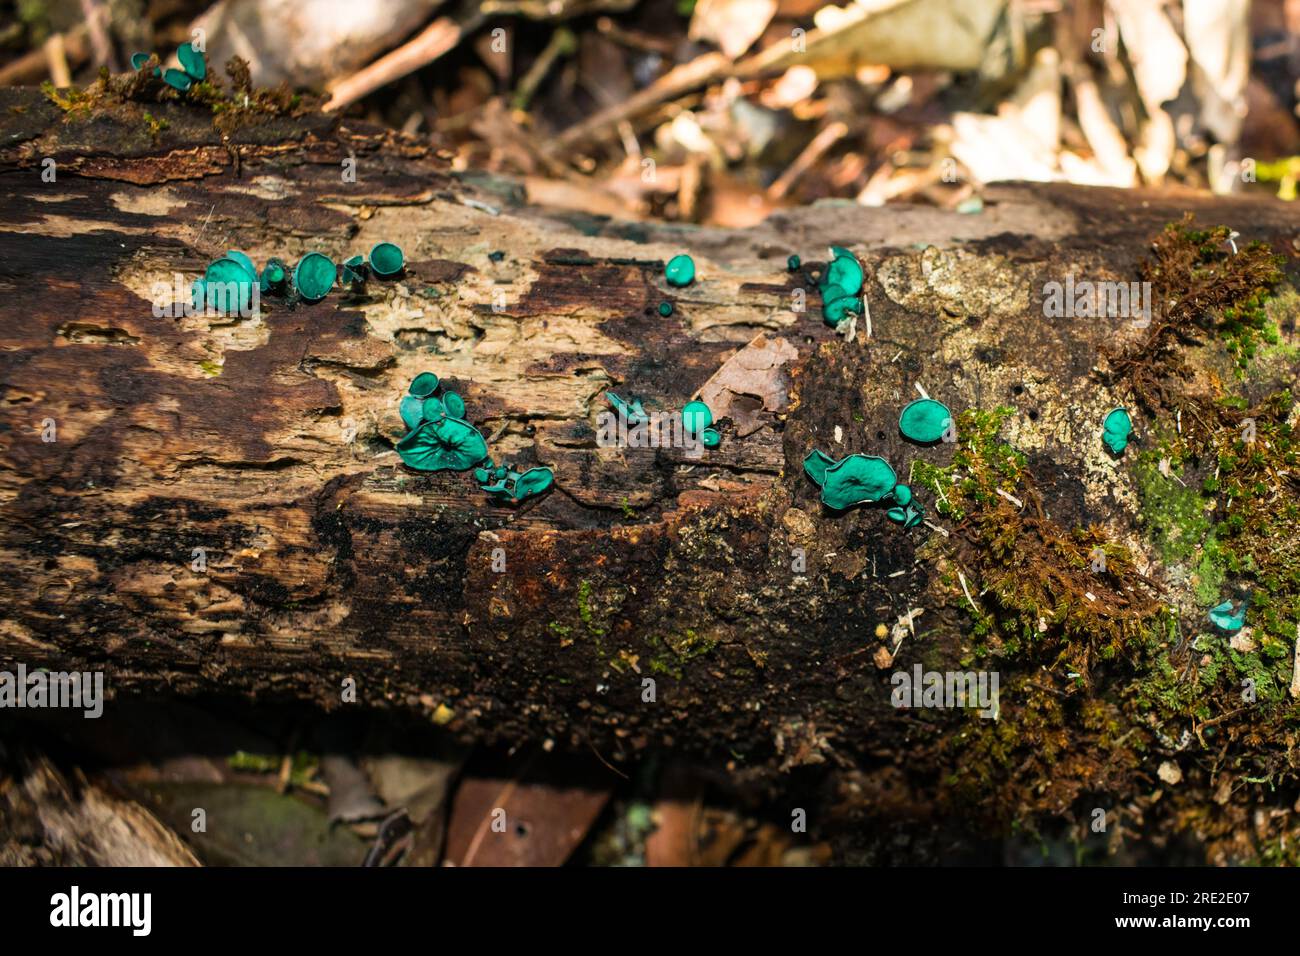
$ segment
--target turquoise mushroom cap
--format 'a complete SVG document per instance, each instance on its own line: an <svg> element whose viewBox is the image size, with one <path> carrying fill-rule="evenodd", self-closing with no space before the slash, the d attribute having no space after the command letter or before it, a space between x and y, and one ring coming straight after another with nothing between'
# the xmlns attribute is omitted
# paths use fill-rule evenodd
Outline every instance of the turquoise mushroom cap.
<svg viewBox="0 0 1300 956"><path fill-rule="evenodd" d="M318 252L312 252L301 258L294 271L294 284L303 299L310 302L315 302L324 298L333 287L337 278L337 268L332 259Z"/></svg>
<svg viewBox="0 0 1300 956"><path fill-rule="evenodd" d="M714 420L711 410L705 402L694 400L685 405L682 412L683 424L687 432L693 435L701 433L712 425Z"/></svg>
<svg viewBox="0 0 1300 956"><path fill-rule="evenodd" d="M196 49L192 43L183 43L178 47L176 54L182 68L186 74L196 81L203 81L206 77L207 67L204 53Z"/></svg>

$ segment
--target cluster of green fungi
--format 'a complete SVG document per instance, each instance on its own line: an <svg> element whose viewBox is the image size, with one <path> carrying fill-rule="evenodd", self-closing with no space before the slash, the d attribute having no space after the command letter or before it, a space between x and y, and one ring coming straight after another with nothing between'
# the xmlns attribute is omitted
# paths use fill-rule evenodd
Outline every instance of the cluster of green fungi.
<svg viewBox="0 0 1300 956"><path fill-rule="evenodd" d="M242 251L230 250L225 255L209 264L202 279L196 280L192 287L192 296L195 309L207 308L231 312L248 308L255 283L261 293L297 298L308 303L320 301L332 290L338 278L339 269L331 258L319 252L310 252L301 258L291 273L283 260L272 256L260 273L251 259ZM403 251L393 243L381 242L370 250L369 263L361 255L350 258L343 265L343 279L355 288L364 284L367 275L372 274L385 278L397 275L405 265ZM225 293L235 291L234 297Z"/></svg>
<svg viewBox="0 0 1300 956"><path fill-rule="evenodd" d="M682 412L682 421L685 432L701 443L705 448L715 448L721 443L721 436L712 426L714 422L712 411L705 402L694 400L687 403ZM606 397L609 402L624 418L630 426L649 423L649 416L645 411L640 400L636 399L629 403L611 391L606 391Z"/></svg>
<svg viewBox="0 0 1300 956"><path fill-rule="evenodd" d="M481 433L465 419L466 409L463 399L455 392L443 388L441 396L435 395L441 383L434 372L422 372L411 383L406 396L400 402L399 413L410 432L397 443L396 449L403 462L414 470L430 472L444 470L466 471L472 468L482 490L501 500L515 503L544 492L553 483L553 473L547 468L539 467L520 473L504 465L498 466L488 456L487 444Z"/></svg>
<svg viewBox="0 0 1300 956"><path fill-rule="evenodd" d="M195 48L192 43L183 43L176 49L176 55L182 69L154 67L153 75L178 91L184 92L190 89L195 83L203 81L207 75L206 59L203 52ZM153 59L152 55L144 53L134 53L131 58L132 67L137 71L144 69Z"/></svg>
<svg viewBox="0 0 1300 956"><path fill-rule="evenodd" d="M821 294L823 318L827 325L835 328L850 315L860 315L863 311L861 295L865 276L862 265L850 251L841 247L830 247L832 258L819 279L819 290Z"/></svg>
<svg viewBox="0 0 1300 956"><path fill-rule="evenodd" d="M834 509L842 510L864 503L893 502L886 513L889 518L907 529L922 524L926 510L914 498L910 486L897 482L897 476L888 462L877 456L854 454L837 461L820 451L813 448L803 461L805 472L822 489L821 502ZM932 444L942 439L953 425L951 413L944 404L927 397L910 403L900 412L899 431L908 439L919 444Z"/></svg>

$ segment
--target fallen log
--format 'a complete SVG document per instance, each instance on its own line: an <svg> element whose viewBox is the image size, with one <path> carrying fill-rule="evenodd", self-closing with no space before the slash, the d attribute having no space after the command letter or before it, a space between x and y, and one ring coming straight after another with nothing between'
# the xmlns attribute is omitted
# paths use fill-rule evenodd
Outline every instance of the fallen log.
<svg viewBox="0 0 1300 956"><path fill-rule="evenodd" d="M1128 317L1047 318L1043 286L1073 276L1132 282L1161 228L1188 213L1267 243L1296 277L1295 211L1271 200L1024 184L989 188L981 215L832 203L782 212L745 232L636 222L528 206L513 183L456 169L436 147L287 102L215 114L181 99L73 101L32 90L0 90L0 278L6 298L0 340L1 663L105 673L108 697L215 694L423 712L464 739L550 741L619 763L668 747L778 788L795 767L833 768L867 814L914 819L956 804L1003 824L1045 813L1086 827L1094 806L1143 828L1158 764L1182 759L1187 805L1168 797L1157 816L1175 830L1223 779L1208 755L1219 745L1243 748L1236 787L1202 831L1231 840L1257 802L1281 803L1243 775L1294 788L1297 756L1283 716L1253 729L1214 696L1191 701L1166 725L1133 702L1154 672L1200 665L1181 630L1199 580L1172 566L1132 462L1107 453L1099 438L1105 412L1133 400L1106 363L1106 348L1141 349L1149 331ZM258 263L321 250L337 262L387 240L406 249L405 274L311 304L263 299L257 316L188 315L176 302L211 259L238 248ZM494 499L466 472L417 473L398 459L399 403L413 377L428 369L462 396L495 461L553 469L554 488L516 505ZM883 456L926 508L926 523L905 531L878 508L831 511L801 465L811 450ZM608 390L669 412L704 393L723 437L717 449L602 447L598 419ZM866 314L850 336L822 322L815 273L829 246L849 247L867 268ZM997 721L954 706L897 707L898 679L978 671L1001 675ZM958 414L957 441L919 446L898 432L899 410L925 392ZM1297 362L1284 348L1243 387L1252 403L1295 381ZM1181 343L1204 381L1231 381L1218 338ZM992 504L971 491L1004 440L1024 460L989 478ZM663 263L680 252L694 256L699 279L680 290L664 282ZM1272 312L1287 346L1296 343L1294 296ZM1139 433L1182 425L1134 407ZM1099 573L1080 557L1100 549L1116 566ZM1016 581L1059 605L1029 606ZM1295 714L1285 695L1269 697L1270 714ZM942 507L953 492L974 494L968 509Z"/></svg>

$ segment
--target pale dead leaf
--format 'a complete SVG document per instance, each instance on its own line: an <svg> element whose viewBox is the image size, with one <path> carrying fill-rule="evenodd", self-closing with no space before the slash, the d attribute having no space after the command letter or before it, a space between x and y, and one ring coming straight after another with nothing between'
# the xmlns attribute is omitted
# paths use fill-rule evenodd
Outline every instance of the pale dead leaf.
<svg viewBox="0 0 1300 956"><path fill-rule="evenodd" d="M713 412L715 419L731 417L736 426L738 437L743 438L761 428L766 420L762 412L773 413L784 410L788 404L788 380L784 366L799 355L797 349L783 338L770 338L761 332L743 348L724 363L719 369L699 390L698 396Z"/></svg>

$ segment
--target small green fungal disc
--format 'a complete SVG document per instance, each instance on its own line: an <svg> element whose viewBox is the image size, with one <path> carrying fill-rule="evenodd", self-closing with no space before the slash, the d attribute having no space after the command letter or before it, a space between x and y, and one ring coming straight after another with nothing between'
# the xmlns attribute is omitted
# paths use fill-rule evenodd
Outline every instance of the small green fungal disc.
<svg viewBox="0 0 1300 956"><path fill-rule="evenodd" d="M658 310L659 314L663 317L668 317L672 315L674 310L672 303L666 301L659 303Z"/></svg>
<svg viewBox="0 0 1300 956"><path fill-rule="evenodd" d="M399 404L399 413L404 423L409 430L413 430L419 426L424 419L423 406L425 401L413 395L407 395L402 398Z"/></svg>
<svg viewBox="0 0 1300 956"><path fill-rule="evenodd" d="M899 484L892 490L892 496L899 506L906 506L912 501L913 497L910 487L904 484Z"/></svg>
<svg viewBox="0 0 1300 956"><path fill-rule="evenodd" d="M670 286L683 287L690 285L695 280L695 265L690 255L680 254L670 259L665 268L665 277Z"/></svg>
<svg viewBox="0 0 1300 956"><path fill-rule="evenodd" d="M438 387L440 378L433 372L422 372L413 379L408 390L410 394L422 399L430 396Z"/></svg>
<svg viewBox="0 0 1300 956"><path fill-rule="evenodd" d="M792 254L787 259L787 269L792 272L800 269L801 265L801 258L796 254Z"/></svg>
<svg viewBox="0 0 1300 956"><path fill-rule="evenodd" d="M836 464L836 460L818 450L812 449L805 458L803 464L805 471L819 487L824 486L825 482L825 474L828 469Z"/></svg>
<svg viewBox="0 0 1300 956"><path fill-rule="evenodd" d="M712 412L704 402L695 400L688 403L683 409L682 418L685 429L690 435L699 434L713 424Z"/></svg>
<svg viewBox="0 0 1300 956"><path fill-rule="evenodd" d="M1127 446L1132 432L1132 422L1127 410L1121 407L1115 409L1108 413L1103 424L1103 441L1110 450L1117 455L1121 454Z"/></svg>
<svg viewBox="0 0 1300 956"><path fill-rule="evenodd" d="M922 523L924 519L924 510L918 505L912 505L907 507L908 516L904 523L904 529L909 529Z"/></svg>
<svg viewBox="0 0 1300 956"><path fill-rule="evenodd" d="M491 472L489 468L481 467L474 468L473 475L474 478L480 485L487 484L491 476Z"/></svg>
<svg viewBox="0 0 1300 956"><path fill-rule="evenodd" d="M909 403L903 410L899 419L899 429L905 437L915 442L927 444L939 441L952 423L951 411L942 403L926 397Z"/></svg>
<svg viewBox="0 0 1300 956"><path fill-rule="evenodd" d="M902 507L890 507L887 512L889 519L901 524L907 520L908 516L907 511Z"/></svg>
<svg viewBox="0 0 1300 956"><path fill-rule="evenodd" d="M198 82L206 78L206 61L203 53L195 49L192 43L182 43L177 50L177 57L184 72Z"/></svg>
<svg viewBox="0 0 1300 956"><path fill-rule="evenodd" d="M897 483L897 477L892 468L884 459L855 453L826 469L821 499L827 505L838 510L842 510L864 502L877 502L887 496Z"/></svg>
<svg viewBox="0 0 1300 956"><path fill-rule="evenodd" d="M397 444L396 449L403 462L415 469L423 471L454 470L467 470L474 467L487 456L487 445L482 435L470 424L462 420L447 417L435 422L426 421L406 436Z"/></svg>
<svg viewBox="0 0 1300 956"><path fill-rule="evenodd" d="M701 443L707 448L715 448L720 445L721 437L717 431L711 428L704 428L700 434Z"/></svg>
<svg viewBox="0 0 1300 956"><path fill-rule="evenodd" d="M365 259L359 255L355 255L342 262L342 282L349 284L359 284L365 282Z"/></svg>
<svg viewBox="0 0 1300 956"><path fill-rule="evenodd" d="M134 70L139 71L150 61L151 54L138 52L131 55L131 64Z"/></svg>
<svg viewBox="0 0 1300 956"><path fill-rule="evenodd" d="M464 418L466 408L463 400L456 392L446 391L443 397L443 403L446 409L448 415L454 418Z"/></svg>
<svg viewBox="0 0 1300 956"><path fill-rule="evenodd" d="M332 259L320 253L310 252L300 260L294 272L294 284L303 299L312 302L322 300L333 287L337 277L337 268Z"/></svg>
<svg viewBox="0 0 1300 956"><path fill-rule="evenodd" d="M399 273L405 265L403 249L390 242L382 242L377 244L369 252L369 266L379 277L390 277Z"/></svg>
<svg viewBox="0 0 1300 956"><path fill-rule="evenodd" d="M195 80L184 71L172 68L168 68L164 72L162 77L165 83L182 92L187 91L192 85Z"/></svg>
<svg viewBox="0 0 1300 956"><path fill-rule="evenodd" d="M1229 634L1234 634L1238 632L1245 626L1246 605L1243 601L1238 609L1232 601L1225 601L1210 610L1208 616L1211 622L1219 629Z"/></svg>

